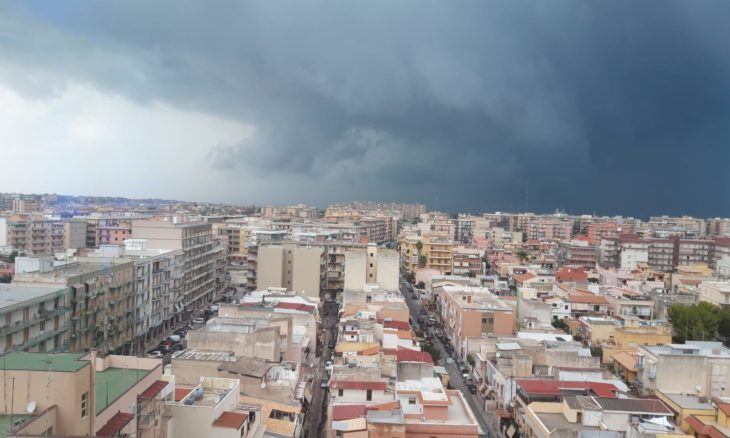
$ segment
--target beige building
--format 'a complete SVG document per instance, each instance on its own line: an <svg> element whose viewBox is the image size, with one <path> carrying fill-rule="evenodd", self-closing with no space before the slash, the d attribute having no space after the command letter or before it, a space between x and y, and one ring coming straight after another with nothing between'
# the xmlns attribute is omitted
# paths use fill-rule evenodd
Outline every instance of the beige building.
<svg viewBox="0 0 730 438"><path fill-rule="evenodd" d="M15 426L10 434L15 436L26 435L82 436L89 435L110 436L123 433L132 434L137 433L134 407L142 394L156 382L162 379L162 363L158 360L121 356L96 357L95 353L87 354L60 353L56 354L30 353L11 353L3 356L4 370L3 389L0 393L0 407L4 406L1 417L14 416ZM162 422L161 416L155 419Z"/></svg>
<svg viewBox="0 0 730 438"><path fill-rule="evenodd" d="M467 338L486 335L509 336L513 334L515 326L515 316L511 307L503 302L486 288L450 285L442 285L434 288L437 311L441 318L444 332L451 339L456 352L465 353Z"/></svg>
<svg viewBox="0 0 730 438"><path fill-rule="evenodd" d="M68 221L63 224L63 232L64 242L63 247L66 249L71 249L87 248L87 236L88 224L85 219L76 218Z"/></svg>
<svg viewBox="0 0 730 438"><path fill-rule="evenodd" d="M41 198L37 197L26 197L20 196L13 199L13 211L16 213L23 213L42 212L46 207L45 203Z"/></svg>
<svg viewBox="0 0 730 438"><path fill-rule="evenodd" d="M317 246L301 246L294 243L287 243L280 245L264 245L259 247L258 252L257 277L257 289L282 288L298 292L302 292L307 296L319 299L325 276L325 266L326 260L323 247Z"/></svg>
<svg viewBox="0 0 730 438"><path fill-rule="evenodd" d="M688 341L684 344L672 344L660 346L640 346L637 368L638 372L636 381L643 393L654 393L658 390L667 393L697 393L710 397L725 397L730 396L730 351L719 342Z"/></svg>
<svg viewBox="0 0 730 438"><path fill-rule="evenodd" d="M274 362L288 360L291 349L291 338L293 331L292 317L283 315L269 318L231 318L219 317L210 319L202 328L188 332L187 337L187 347L191 349L218 351L231 351L235 356L240 357L256 358Z"/></svg>
<svg viewBox="0 0 730 438"><path fill-rule="evenodd" d="M174 298L175 318L179 320L183 317L191 314L222 295L226 287L225 276L225 247L213 239L212 224L197 222L175 224L161 220L135 220L132 224L132 239L146 239L148 249L183 250L183 271L182 292Z"/></svg>
<svg viewBox="0 0 730 438"><path fill-rule="evenodd" d="M730 281L703 281L698 288L700 302L703 301L723 307L730 306Z"/></svg>
<svg viewBox="0 0 730 438"><path fill-rule="evenodd" d="M345 253L345 289L363 290L366 284L376 284L384 290L390 291L394 291L398 290L399 284L399 255L397 251L387 249L379 248L374 244L369 244L367 248L350 250Z"/></svg>
<svg viewBox="0 0 730 438"><path fill-rule="evenodd" d="M0 231L5 229L5 233L0 237L0 246L10 245L21 254L32 255L52 255L54 252L63 250L64 240L64 236L63 223L48 220L41 216L33 216L26 214L18 214L5 218L0 218Z"/></svg>
<svg viewBox="0 0 730 438"><path fill-rule="evenodd" d="M451 273L453 266L453 241L450 235L443 233L434 233L421 236L411 234L404 237L401 243L401 257L404 261L405 265L409 271L414 271L418 268L428 268L436 270L442 274Z"/></svg>

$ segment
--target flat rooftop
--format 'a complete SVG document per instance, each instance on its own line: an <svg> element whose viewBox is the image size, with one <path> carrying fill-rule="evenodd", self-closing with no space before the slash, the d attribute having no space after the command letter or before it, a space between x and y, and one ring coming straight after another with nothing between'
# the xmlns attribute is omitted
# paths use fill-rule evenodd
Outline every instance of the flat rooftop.
<svg viewBox="0 0 730 438"><path fill-rule="evenodd" d="M91 362L81 359L86 356L86 353L42 353L20 352L12 352L3 355L0 361L0 366L7 370L14 370L64 372L76 372Z"/></svg>
<svg viewBox="0 0 730 438"><path fill-rule="evenodd" d="M9 415L0 415L0 438L6 438L8 434L10 429L12 428L13 424L17 424L26 420L34 416L28 415L17 415L15 414L11 416ZM10 422L12 417L12 423Z"/></svg>
<svg viewBox="0 0 730 438"><path fill-rule="evenodd" d="M683 409L712 410L714 409L712 403L708 399L700 398L696 396L692 396L688 395L673 393L662 393L666 398L678 406Z"/></svg>
<svg viewBox="0 0 730 438"><path fill-rule="evenodd" d="M26 302L46 297L50 298L55 296L62 295L66 287L60 287L55 285L51 286L41 286L18 284L0 284L0 310L11 309Z"/></svg>
<svg viewBox="0 0 730 438"><path fill-rule="evenodd" d="M150 370L137 369L115 368L107 368L106 370L96 373L95 402L95 410L96 414L100 413L116 400L149 374Z"/></svg>
<svg viewBox="0 0 730 438"><path fill-rule="evenodd" d="M269 327L269 319L243 318L221 318L218 317L210 319L207 324L197 330L205 332L228 333L250 334L255 332L256 330Z"/></svg>
<svg viewBox="0 0 730 438"><path fill-rule="evenodd" d="M212 361L221 362L236 361L237 359L233 352L229 351L214 351L190 349L174 352L171 359L184 360L189 360Z"/></svg>

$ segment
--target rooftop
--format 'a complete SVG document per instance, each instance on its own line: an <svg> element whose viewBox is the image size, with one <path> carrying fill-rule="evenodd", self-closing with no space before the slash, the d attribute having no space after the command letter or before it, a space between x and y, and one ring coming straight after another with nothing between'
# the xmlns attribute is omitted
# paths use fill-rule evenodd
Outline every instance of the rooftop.
<svg viewBox="0 0 730 438"><path fill-rule="evenodd" d="M150 370L137 369L115 368L107 368L105 371L96 371L95 404L95 413L99 414L117 399L129 390L146 376Z"/></svg>
<svg viewBox="0 0 730 438"><path fill-rule="evenodd" d="M691 395L672 393L662 393L663 396L677 406L683 409L704 410L702 409L710 410L714 410L712 403L708 399L701 397Z"/></svg>
<svg viewBox="0 0 730 438"><path fill-rule="evenodd" d="M219 362L232 361L236 361L237 359L233 352L225 351L212 351L192 349L186 349L173 353L172 359L185 360L217 361Z"/></svg>
<svg viewBox="0 0 730 438"><path fill-rule="evenodd" d="M27 302L45 297L58 296L62 295L66 287L54 287L42 286L22 285L8 284L0 284L0 310L10 310Z"/></svg>
<svg viewBox="0 0 730 438"><path fill-rule="evenodd" d="M2 365L5 370L24 370L31 371L74 372L89 364L89 361L81 359L87 355L84 353L41 353L19 352L13 352L2 355Z"/></svg>
<svg viewBox="0 0 730 438"><path fill-rule="evenodd" d="M10 429L13 427L13 423L17 424L29 418L33 417L29 415L19 415L15 414L11 416L9 415L0 415L0 438L6 438ZM10 422L12 417L12 423Z"/></svg>

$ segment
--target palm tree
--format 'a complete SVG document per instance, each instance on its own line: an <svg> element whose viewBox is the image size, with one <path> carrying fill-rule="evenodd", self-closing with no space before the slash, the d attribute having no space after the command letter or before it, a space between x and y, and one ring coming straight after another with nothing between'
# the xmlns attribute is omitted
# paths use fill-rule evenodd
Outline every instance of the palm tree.
<svg viewBox="0 0 730 438"><path fill-rule="evenodd" d="M516 254L516 255L518 259L521 263L526 261L528 258L528 254L522 249L520 249Z"/></svg>

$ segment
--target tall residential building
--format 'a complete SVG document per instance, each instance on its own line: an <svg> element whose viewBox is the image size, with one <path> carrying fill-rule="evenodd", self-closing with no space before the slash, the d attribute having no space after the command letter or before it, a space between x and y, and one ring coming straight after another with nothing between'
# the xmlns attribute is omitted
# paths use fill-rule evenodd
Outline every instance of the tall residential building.
<svg viewBox="0 0 730 438"><path fill-rule="evenodd" d="M573 221L567 218L547 217L537 217L529 223L527 231L528 239L533 240L545 241L554 240L566 240L571 238L573 231Z"/></svg>
<svg viewBox="0 0 730 438"><path fill-rule="evenodd" d="M596 249L590 242L582 240L571 240L567 241L559 241L556 253L557 262L559 266L574 265L578 265L588 269L594 269L596 265Z"/></svg>
<svg viewBox="0 0 730 438"><path fill-rule="evenodd" d="M66 351L69 341L69 288L62 285L55 287L15 284L0 284L0 353L4 354L13 351L34 351L47 352Z"/></svg>
<svg viewBox="0 0 730 438"><path fill-rule="evenodd" d="M133 262L129 260L105 259L79 257L67 263L55 267L50 271L19 274L14 277L14 284L63 288L70 287L68 300L71 319L69 350L81 352L94 348L102 354L113 352L129 353L133 350L135 305L134 301Z"/></svg>
<svg viewBox="0 0 730 438"><path fill-rule="evenodd" d="M449 235L442 234L427 234L423 236L407 235L401 242L401 257L404 261L405 266L412 272L417 268L428 268L438 270L441 274L450 273L453 267L453 242Z"/></svg>
<svg viewBox="0 0 730 438"><path fill-rule="evenodd" d="M87 248L87 234L88 224L85 219L78 218L74 218L63 224L64 238L64 243L63 247L66 249L73 248L71 249Z"/></svg>
<svg viewBox="0 0 730 438"><path fill-rule="evenodd" d="M258 248L257 277L257 289L264 289L272 287L284 288L291 291L302 292L307 296L319 299L325 278L326 260L324 250L322 246L313 246L299 245L295 243L286 243L279 245L263 245Z"/></svg>
<svg viewBox="0 0 730 438"><path fill-rule="evenodd" d="M174 300L174 307L179 312L184 312L184 316L188 316L198 309L213 301L223 293L226 287L225 276L225 247L220 242L213 239L212 225L208 223L196 222L176 224L161 220L135 220L132 224L132 239L146 239L148 249L177 250L183 250L183 272L182 291Z"/></svg>
<svg viewBox="0 0 730 438"><path fill-rule="evenodd" d="M345 278L344 289L364 290L366 284L376 284L381 288L387 291L394 291L398 290L399 284L399 255L397 251L387 249L379 248L374 244L370 244L365 248L348 250L345 254Z"/></svg>
<svg viewBox="0 0 730 438"><path fill-rule="evenodd" d="M40 197L24 196L20 196L13 199L13 211L16 213L25 213L42 212L45 208L45 203Z"/></svg>
<svg viewBox="0 0 730 438"><path fill-rule="evenodd" d="M0 231L4 228L5 245L10 245L20 253L31 255L49 255L55 252L63 249L63 223L48 220L41 216L34 216L23 214L21 215L13 215L6 218L0 218Z"/></svg>
<svg viewBox="0 0 730 438"><path fill-rule="evenodd" d="M706 235L714 237L730 237L730 218L713 218L706 220Z"/></svg>

